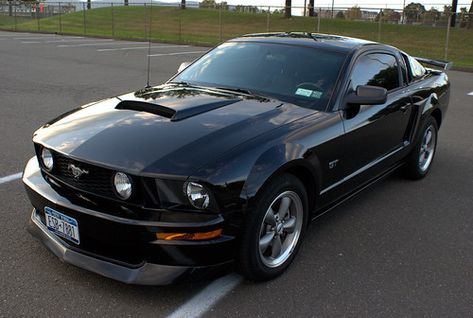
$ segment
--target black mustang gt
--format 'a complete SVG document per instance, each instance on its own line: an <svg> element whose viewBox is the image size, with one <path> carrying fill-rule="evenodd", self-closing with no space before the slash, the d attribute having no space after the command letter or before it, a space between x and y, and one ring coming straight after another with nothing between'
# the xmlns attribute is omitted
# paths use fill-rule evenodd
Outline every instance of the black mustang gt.
<svg viewBox="0 0 473 318"><path fill-rule="evenodd" d="M435 154L438 132L447 111L450 87L447 75L441 71L425 68L418 62L447 67L447 63L416 58L387 45L339 36L305 33L250 34L224 43L190 64L182 65L180 72L165 84L82 106L51 121L35 132L33 138L36 156L29 161L24 172L23 181L33 206L29 229L48 249L65 262L123 282L137 284L167 284L186 279L202 278L226 271L234 265L250 280L266 280L278 276L290 265L299 249L309 221L400 166L410 179L420 179L429 172Z"/></svg>

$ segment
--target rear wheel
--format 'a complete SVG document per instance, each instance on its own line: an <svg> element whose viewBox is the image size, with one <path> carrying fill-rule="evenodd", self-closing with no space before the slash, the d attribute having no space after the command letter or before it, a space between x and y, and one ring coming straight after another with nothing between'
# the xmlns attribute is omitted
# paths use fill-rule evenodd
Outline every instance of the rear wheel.
<svg viewBox="0 0 473 318"><path fill-rule="evenodd" d="M262 191L258 196L255 208L250 211L242 231L239 259L241 272L249 279L258 281L271 279L280 275L290 264L298 251L306 227L308 215L308 205L307 194L303 184L297 177L287 174L273 179Z"/></svg>
<svg viewBox="0 0 473 318"><path fill-rule="evenodd" d="M436 149L438 132L438 126L436 121L432 116L425 122L416 144L407 160L404 170L406 177L413 179L420 179L426 176L430 169L433 161Z"/></svg>

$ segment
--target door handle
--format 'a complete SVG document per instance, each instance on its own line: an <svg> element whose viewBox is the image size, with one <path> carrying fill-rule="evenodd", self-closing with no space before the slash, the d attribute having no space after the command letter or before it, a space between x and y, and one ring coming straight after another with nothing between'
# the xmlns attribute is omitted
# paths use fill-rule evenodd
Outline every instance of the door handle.
<svg viewBox="0 0 473 318"><path fill-rule="evenodd" d="M406 104L402 106L401 105L400 110L403 114L404 113L409 109L409 105L411 104Z"/></svg>

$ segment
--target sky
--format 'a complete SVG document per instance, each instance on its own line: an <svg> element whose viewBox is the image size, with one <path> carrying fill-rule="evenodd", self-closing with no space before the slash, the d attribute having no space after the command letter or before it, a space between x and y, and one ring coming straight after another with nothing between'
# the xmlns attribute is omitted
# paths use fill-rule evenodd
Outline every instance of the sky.
<svg viewBox="0 0 473 318"><path fill-rule="evenodd" d="M355 5L368 8L389 8L402 9L404 0L334 0L335 7L351 7ZM284 6L285 0L226 0L228 4L233 4L267 6ZM452 0L428 0L424 1L420 0L405 0L406 4L413 2L421 2L428 10L433 6L443 10L443 5L447 5L451 4ZM331 6L333 0L315 0L316 6ZM458 8L463 7L470 7L471 1L467 0L459 0ZM303 7L304 3L304 0L292 0L293 6L299 6ZM170 1L165 2L176 2L176 0ZM217 3L222 0L216 0Z"/></svg>

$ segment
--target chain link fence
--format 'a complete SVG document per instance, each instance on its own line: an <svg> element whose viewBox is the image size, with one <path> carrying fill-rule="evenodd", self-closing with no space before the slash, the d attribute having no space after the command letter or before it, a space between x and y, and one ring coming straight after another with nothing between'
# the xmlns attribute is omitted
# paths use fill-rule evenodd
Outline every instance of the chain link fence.
<svg viewBox="0 0 473 318"><path fill-rule="evenodd" d="M444 11L430 10L422 12L410 9L349 7L317 7L313 8L291 7L292 16L288 19L286 7L276 6L254 6L230 5L223 3L197 8L188 7L184 9L177 5L162 6L149 3L130 3L126 5L122 2L25 2L0 0L0 29L6 30L96 36L123 39L145 40L202 45L214 45L231 38L249 33L289 31L318 32L357 37L394 45L414 55L431 58L452 60L457 66L473 69L473 13L463 11L455 15L455 26L451 28L451 22L454 15L445 7Z"/></svg>

